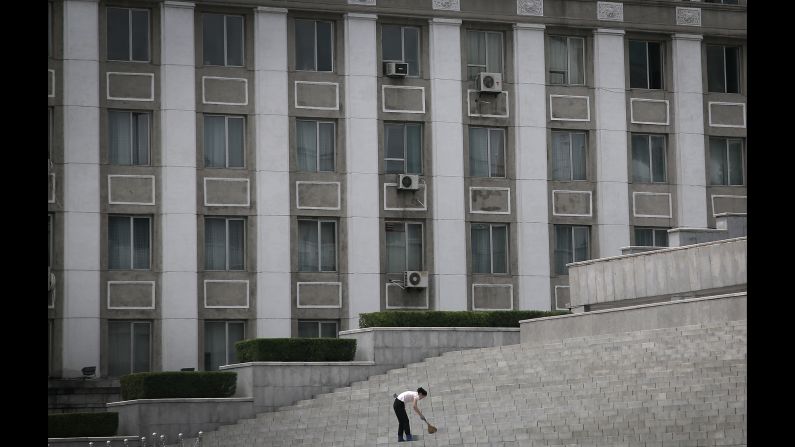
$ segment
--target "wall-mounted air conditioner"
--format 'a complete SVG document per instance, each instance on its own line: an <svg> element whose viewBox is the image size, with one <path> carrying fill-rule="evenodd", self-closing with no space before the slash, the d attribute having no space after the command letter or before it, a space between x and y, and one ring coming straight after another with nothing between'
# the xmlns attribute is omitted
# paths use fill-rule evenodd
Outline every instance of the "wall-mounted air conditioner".
<svg viewBox="0 0 795 447"><path fill-rule="evenodd" d="M428 288L428 271L406 271L404 274L404 288Z"/></svg>
<svg viewBox="0 0 795 447"><path fill-rule="evenodd" d="M400 190L419 190L419 175L414 175L400 174L397 188Z"/></svg>
<svg viewBox="0 0 795 447"><path fill-rule="evenodd" d="M502 78L501 73L495 73L481 72L478 76L476 82L478 89L482 92L502 92Z"/></svg>
<svg viewBox="0 0 795 447"><path fill-rule="evenodd" d="M388 77L401 78L408 76L408 63L402 62L384 62L384 75Z"/></svg>

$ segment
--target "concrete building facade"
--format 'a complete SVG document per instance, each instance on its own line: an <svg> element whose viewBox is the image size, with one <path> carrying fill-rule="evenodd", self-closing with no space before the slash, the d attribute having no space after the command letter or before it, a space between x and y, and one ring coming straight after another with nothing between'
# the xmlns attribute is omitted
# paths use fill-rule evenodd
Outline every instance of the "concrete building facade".
<svg viewBox="0 0 795 447"><path fill-rule="evenodd" d="M668 228L714 228L716 214L746 212L746 2L539 0L251 0L202 2L65 0L48 2L48 162L48 360L50 377L78 377L83 366L97 366L97 375L113 377L137 371L212 369L234 361L234 341L257 337L329 336L358 327L358 313L395 309L465 310L568 309L568 263L620 254L626 246L667 246Z"/></svg>

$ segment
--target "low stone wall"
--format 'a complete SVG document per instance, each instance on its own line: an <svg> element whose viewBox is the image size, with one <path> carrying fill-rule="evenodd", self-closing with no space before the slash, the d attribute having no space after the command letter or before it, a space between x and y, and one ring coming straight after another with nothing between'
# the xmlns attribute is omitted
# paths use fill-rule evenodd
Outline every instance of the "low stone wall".
<svg viewBox="0 0 795 447"><path fill-rule="evenodd" d="M48 413L52 414L61 413L88 412L106 412L106 403L119 400L121 396L119 379L96 379L48 379Z"/></svg>
<svg viewBox="0 0 795 447"><path fill-rule="evenodd" d="M644 330L657 329L724 321L747 320L747 293L743 292L709 297L690 299L574 314L540 318L520 321L521 344L540 344L558 341L563 339Z"/></svg>
<svg viewBox="0 0 795 447"><path fill-rule="evenodd" d="M138 447L142 445L138 436L134 436L95 437L56 438L48 438L48 445L51 447L85 447L89 446L89 442L93 442L96 447L107 447L107 441L111 441L111 447ZM149 437L147 437L148 444L151 445L149 442ZM127 442L125 445L125 439Z"/></svg>
<svg viewBox="0 0 795 447"><path fill-rule="evenodd" d="M139 437L146 436L149 441L153 432L159 436L165 434L167 443L173 443L181 432L184 438L194 437L201 431L215 430L220 426L235 423L241 419L254 417L253 403L254 399L250 397L243 398L185 398L163 399L141 399L107 403L108 411L119 412L118 432L135 434Z"/></svg>

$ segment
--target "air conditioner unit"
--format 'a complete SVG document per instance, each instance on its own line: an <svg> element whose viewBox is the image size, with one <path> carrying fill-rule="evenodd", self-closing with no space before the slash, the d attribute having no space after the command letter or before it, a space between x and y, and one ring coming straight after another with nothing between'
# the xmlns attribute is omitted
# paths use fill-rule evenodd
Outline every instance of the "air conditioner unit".
<svg viewBox="0 0 795 447"><path fill-rule="evenodd" d="M478 76L476 81L479 91L484 92L502 92L502 78L501 73L495 73L481 72Z"/></svg>
<svg viewBox="0 0 795 447"><path fill-rule="evenodd" d="M389 77L401 78L408 76L408 63L402 62L384 62L384 74Z"/></svg>
<svg viewBox="0 0 795 447"><path fill-rule="evenodd" d="M419 190L419 175L413 175L399 174L398 190Z"/></svg>
<svg viewBox="0 0 795 447"><path fill-rule="evenodd" d="M428 288L428 271L406 271L404 274L404 288Z"/></svg>
<svg viewBox="0 0 795 447"><path fill-rule="evenodd" d="M49 267L48 268L48 291L52 291L53 290L55 286L56 278Z"/></svg>

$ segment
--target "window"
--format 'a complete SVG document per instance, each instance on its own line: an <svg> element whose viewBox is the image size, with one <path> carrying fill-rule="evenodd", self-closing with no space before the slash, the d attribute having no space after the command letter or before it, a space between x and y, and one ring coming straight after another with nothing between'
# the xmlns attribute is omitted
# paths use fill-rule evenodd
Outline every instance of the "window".
<svg viewBox="0 0 795 447"><path fill-rule="evenodd" d="M635 246L666 247L668 246L668 233L666 228L635 228Z"/></svg>
<svg viewBox="0 0 795 447"><path fill-rule="evenodd" d="M241 218L207 217L205 221L205 270L236 271L245 270L245 219Z"/></svg>
<svg viewBox="0 0 795 447"><path fill-rule="evenodd" d="M223 168L241 168L245 166L245 118L238 116L214 115L204 115L204 155L206 167Z"/></svg>
<svg viewBox="0 0 795 447"><path fill-rule="evenodd" d="M322 121L296 120L297 162L299 171L312 172L333 172L335 169L335 122Z"/></svg>
<svg viewBox="0 0 795 447"><path fill-rule="evenodd" d="M151 224L150 217L120 216L108 216L108 268L120 270L150 270Z"/></svg>
<svg viewBox="0 0 795 447"><path fill-rule="evenodd" d="M52 24L52 2L48 2L48 57L52 57L52 37L53 33Z"/></svg>
<svg viewBox="0 0 795 447"><path fill-rule="evenodd" d="M554 225L555 231L555 273L559 275L567 275L568 272L566 264L590 259L589 250L589 226Z"/></svg>
<svg viewBox="0 0 795 447"><path fill-rule="evenodd" d="M503 69L503 36L501 32L481 31L468 31L467 75L469 80L474 80L480 72L502 73Z"/></svg>
<svg viewBox="0 0 795 447"><path fill-rule="evenodd" d="M107 7L107 60L145 62L150 61L149 24L149 10L141 9Z"/></svg>
<svg viewBox="0 0 795 447"><path fill-rule="evenodd" d="M470 175L474 177L505 177L505 168L504 129L494 128L486 128L470 127L469 132L469 153Z"/></svg>
<svg viewBox="0 0 795 447"><path fill-rule="evenodd" d="M203 25L203 65L224 66L244 66L244 16L204 13L202 17Z"/></svg>
<svg viewBox="0 0 795 447"><path fill-rule="evenodd" d="M217 371L221 365L225 365L237 362L235 343L245 338L245 323L242 321L206 321L204 335L204 367L206 371Z"/></svg>
<svg viewBox="0 0 795 447"><path fill-rule="evenodd" d="M739 78L740 80L740 47L732 46L707 45L707 61L708 91L722 93L740 93Z"/></svg>
<svg viewBox="0 0 795 447"><path fill-rule="evenodd" d="M564 181L578 181L587 179L586 134L581 132L552 131L552 179Z"/></svg>
<svg viewBox="0 0 795 447"><path fill-rule="evenodd" d="M52 267L53 263L53 215L48 213L48 267Z"/></svg>
<svg viewBox="0 0 795 447"><path fill-rule="evenodd" d="M385 173L411 174L422 174L422 126L419 124L401 123L384 123L384 131Z"/></svg>
<svg viewBox="0 0 795 447"><path fill-rule="evenodd" d="M471 223L472 273L500 274L508 273L508 227L504 224Z"/></svg>
<svg viewBox="0 0 795 447"><path fill-rule="evenodd" d="M338 322L334 320L298 320L298 337L313 338L337 338L338 332Z"/></svg>
<svg viewBox="0 0 795 447"><path fill-rule="evenodd" d="M549 36L549 50L550 54L549 59L549 80L550 84L563 85L584 85L584 39L575 37Z"/></svg>
<svg viewBox="0 0 795 447"><path fill-rule="evenodd" d="M423 227L422 223L407 222L385 222L385 231L387 263L386 270L387 273L401 273L405 271L419 271L423 270Z"/></svg>
<svg viewBox="0 0 795 447"><path fill-rule="evenodd" d="M739 4L737 0L702 0L703 2L708 3L727 4L735 5Z"/></svg>
<svg viewBox="0 0 795 447"><path fill-rule="evenodd" d="M633 134L631 139L632 145L632 159L633 181L643 183L662 183L666 182L666 162L665 141L664 136L660 135Z"/></svg>
<svg viewBox="0 0 795 447"><path fill-rule="evenodd" d="M662 69L663 63L661 46L661 42L652 42L629 40L630 88L657 89L662 89Z"/></svg>
<svg viewBox="0 0 795 447"><path fill-rule="evenodd" d="M741 139L721 138L710 137L710 157L709 161L710 169L710 185L743 185L743 151Z"/></svg>
<svg viewBox="0 0 795 447"><path fill-rule="evenodd" d="M296 70L305 71L323 71L328 72L333 71L333 25L331 22L301 19L295 19L295 26Z"/></svg>
<svg viewBox="0 0 795 447"><path fill-rule="evenodd" d="M127 321L109 320L108 325L108 375L114 377L140 372L149 372L151 368L151 322L143 321Z"/></svg>
<svg viewBox="0 0 795 447"><path fill-rule="evenodd" d="M325 220L298 220L299 244L298 257L299 271L304 272L332 272L337 270L336 265L336 222Z"/></svg>
<svg viewBox="0 0 795 447"><path fill-rule="evenodd" d="M48 111L48 160L52 160L52 150L53 128L53 108L49 106Z"/></svg>
<svg viewBox="0 0 795 447"><path fill-rule="evenodd" d="M393 25L382 25L382 61L406 62L408 65L408 75L412 77L419 77L420 33L420 29L416 27Z"/></svg>
<svg viewBox="0 0 795 447"><path fill-rule="evenodd" d="M109 153L110 163L114 165L149 165L150 131L150 114L146 112L138 112L110 110L108 116L109 130L108 134L109 142Z"/></svg>

